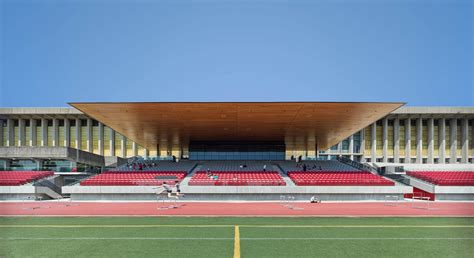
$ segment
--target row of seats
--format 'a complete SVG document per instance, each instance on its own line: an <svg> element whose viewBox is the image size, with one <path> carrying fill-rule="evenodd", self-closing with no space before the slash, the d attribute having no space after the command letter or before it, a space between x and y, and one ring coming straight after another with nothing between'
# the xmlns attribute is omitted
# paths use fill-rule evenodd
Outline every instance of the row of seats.
<svg viewBox="0 0 474 258"><path fill-rule="evenodd" d="M80 183L80 185L85 186L127 186L150 185L161 185L166 182L169 185L174 185L176 181L180 182L186 177L187 173L186 171L139 171L141 172L133 171L109 171L92 177L85 180Z"/></svg>
<svg viewBox="0 0 474 258"><path fill-rule="evenodd" d="M215 185L217 186L222 185L245 186L282 186L286 185L283 179L278 172L274 171L263 172L259 171L212 171L208 172L204 171L198 171L191 179L189 182L189 186L206 186Z"/></svg>
<svg viewBox="0 0 474 258"><path fill-rule="evenodd" d="M161 161L151 160L135 159L135 160L122 165L117 168L116 171L132 171L130 170L137 171L188 171L192 169L197 163L193 161L188 161L186 160L177 162L169 161Z"/></svg>
<svg viewBox="0 0 474 258"><path fill-rule="evenodd" d="M50 171L1 171L0 174L0 185L3 186L16 186L26 184L31 182L35 180L37 180L48 177L54 175L54 172Z"/></svg>
<svg viewBox="0 0 474 258"><path fill-rule="evenodd" d="M329 185L339 185L352 186L356 185L365 186L393 186L394 182L388 180L380 176L373 174L369 172L359 171L355 172L347 171L334 171L316 172L312 172L290 171L287 175L299 186L306 186Z"/></svg>
<svg viewBox="0 0 474 258"><path fill-rule="evenodd" d="M307 171L360 171L353 167L338 161L334 160L317 160L315 161L302 161L298 163L294 161L279 161L278 163L283 170L287 172L292 171L303 171L305 166Z"/></svg>
<svg viewBox="0 0 474 258"><path fill-rule="evenodd" d="M430 183L438 185L453 186L474 186L474 172L462 171L437 171L439 172L431 171L411 171L406 173L407 175L421 179Z"/></svg>

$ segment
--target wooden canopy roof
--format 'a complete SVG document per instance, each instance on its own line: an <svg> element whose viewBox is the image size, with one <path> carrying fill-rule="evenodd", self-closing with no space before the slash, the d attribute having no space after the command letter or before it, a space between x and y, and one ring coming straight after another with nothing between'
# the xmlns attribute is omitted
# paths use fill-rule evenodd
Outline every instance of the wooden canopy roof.
<svg viewBox="0 0 474 258"><path fill-rule="evenodd" d="M326 149L351 135L403 105L405 103L361 103L339 102L146 102L142 103L130 102L112 102L108 103L69 103L74 107L148 149L156 150L158 144L169 144L176 146L186 142L195 141L282 141L293 144L311 142L317 143L318 149Z"/></svg>

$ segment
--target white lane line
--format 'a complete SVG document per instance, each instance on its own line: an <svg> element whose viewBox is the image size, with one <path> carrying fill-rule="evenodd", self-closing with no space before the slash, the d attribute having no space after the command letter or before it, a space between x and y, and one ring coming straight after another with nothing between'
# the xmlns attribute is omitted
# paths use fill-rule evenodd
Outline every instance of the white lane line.
<svg viewBox="0 0 474 258"><path fill-rule="evenodd" d="M234 228L235 225L171 225L164 224L134 225L63 225L12 225L2 224L0 228L154 228L159 227L182 228L209 228L230 227ZM254 228L474 228L474 225L239 225L239 227Z"/></svg>
<svg viewBox="0 0 474 258"><path fill-rule="evenodd" d="M0 240L226 240L224 241L236 240L233 238L204 238L182 237L0 237ZM435 238L431 237L401 237L379 238L372 238L368 237L356 238L347 237L343 238L312 237L304 238L300 237L296 238L287 238L283 237L279 238L248 238L240 238L240 240L254 241L263 240L328 240L395 240L474 240L474 237L462 237L458 238L440 237Z"/></svg>
<svg viewBox="0 0 474 258"><path fill-rule="evenodd" d="M202 238L182 237L0 237L0 240L234 240L234 238L212 238L206 237Z"/></svg>

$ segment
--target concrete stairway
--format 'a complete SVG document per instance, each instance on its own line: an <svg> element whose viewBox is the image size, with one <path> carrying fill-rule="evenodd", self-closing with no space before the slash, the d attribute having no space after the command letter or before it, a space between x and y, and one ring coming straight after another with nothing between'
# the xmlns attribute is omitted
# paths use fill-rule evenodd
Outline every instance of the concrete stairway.
<svg viewBox="0 0 474 258"><path fill-rule="evenodd" d="M294 182L287 176L286 172L283 171L280 167L276 165L272 165L274 170L279 172L280 176L282 177L286 184L286 186L296 186Z"/></svg>
<svg viewBox="0 0 474 258"><path fill-rule="evenodd" d="M188 184L191 178L197 171L201 170L202 166L203 165L199 164L195 166L194 169L191 170L187 175L181 182L180 185L183 186L188 186Z"/></svg>

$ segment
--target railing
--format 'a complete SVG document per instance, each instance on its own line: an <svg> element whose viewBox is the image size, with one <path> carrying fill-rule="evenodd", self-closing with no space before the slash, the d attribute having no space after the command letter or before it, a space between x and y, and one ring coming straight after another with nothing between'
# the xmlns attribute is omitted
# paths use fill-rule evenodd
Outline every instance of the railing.
<svg viewBox="0 0 474 258"><path fill-rule="evenodd" d="M49 187L47 188L49 188L58 194L61 195L62 193L61 187L59 187L53 183L51 182L47 179L43 179L43 180L36 181L32 184L35 186Z"/></svg>
<svg viewBox="0 0 474 258"><path fill-rule="evenodd" d="M346 164L358 169L375 173L379 173L379 168L374 167L366 163L364 164L350 159L346 157L340 156L338 156L337 159L339 161Z"/></svg>

